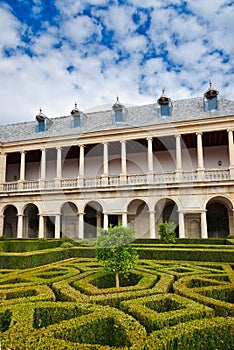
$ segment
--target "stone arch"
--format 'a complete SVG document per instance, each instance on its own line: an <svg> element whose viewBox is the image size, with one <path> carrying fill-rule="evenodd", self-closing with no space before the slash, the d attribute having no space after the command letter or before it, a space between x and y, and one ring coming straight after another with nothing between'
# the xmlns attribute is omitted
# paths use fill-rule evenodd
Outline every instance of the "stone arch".
<svg viewBox="0 0 234 350"><path fill-rule="evenodd" d="M78 209L76 205L72 202L65 202L61 207L61 226L60 224L61 229L60 236L63 237L67 237L73 239L77 238L78 236Z"/></svg>
<svg viewBox="0 0 234 350"><path fill-rule="evenodd" d="M207 230L209 238L226 238L232 230L233 223L232 216L232 204L226 197L219 196L211 198L206 205L207 214L206 212L207 224Z"/></svg>
<svg viewBox="0 0 234 350"><path fill-rule="evenodd" d="M155 208L155 214L156 226L155 230L157 235L159 231L159 224L160 224L166 221L169 222L175 222L176 226L176 237L179 237L179 225L178 210L178 206L174 199L168 198L162 198L156 203Z"/></svg>
<svg viewBox="0 0 234 350"><path fill-rule="evenodd" d="M8 238L16 238L17 236L18 215L18 211L16 207L13 205L9 205L5 207L3 211L4 218L3 229L3 235Z"/></svg>
<svg viewBox="0 0 234 350"><path fill-rule="evenodd" d="M149 237L149 208L147 203L142 199L133 199L128 205L127 209L128 219L128 225L133 227L133 228L135 232L136 238L145 237Z"/></svg>
<svg viewBox="0 0 234 350"><path fill-rule="evenodd" d="M102 226L103 228L103 208L101 204L95 201L91 201L87 203L86 204L84 210L84 238L93 238L97 237L98 233L98 231Z"/></svg>
<svg viewBox="0 0 234 350"><path fill-rule="evenodd" d="M29 203L24 207L23 214L23 237L26 238L38 238L39 228L39 212L38 208L35 204Z"/></svg>

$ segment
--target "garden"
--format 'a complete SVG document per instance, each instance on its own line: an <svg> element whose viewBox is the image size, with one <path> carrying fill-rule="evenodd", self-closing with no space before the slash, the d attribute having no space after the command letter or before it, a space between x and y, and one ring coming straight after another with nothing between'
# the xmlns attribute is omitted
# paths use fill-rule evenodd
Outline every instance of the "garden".
<svg viewBox="0 0 234 350"><path fill-rule="evenodd" d="M106 256L99 244L99 254L95 253L95 247L89 244L59 240L15 240L4 240L0 241L0 341L1 349L35 349L124 350L218 350L234 349L234 240L195 242L176 241L173 246L159 241L136 241L130 245L140 258L130 261L128 256L129 269L119 274L119 283L117 287L113 266L104 268L102 258ZM191 260L190 256L198 258Z"/></svg>

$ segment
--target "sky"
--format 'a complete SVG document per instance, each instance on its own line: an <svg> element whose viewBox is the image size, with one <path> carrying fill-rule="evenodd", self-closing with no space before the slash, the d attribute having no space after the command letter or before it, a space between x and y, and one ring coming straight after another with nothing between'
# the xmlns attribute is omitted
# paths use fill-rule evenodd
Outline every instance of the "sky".
<svg viewBox="0 0 234 350"><path fill-rule="evenodd" d="M137 105L153 103L160 97L162 90L173 100L201 97L208 88L210 79L222 97L234 100L234 1L222 0L193 0L187 1L145 0L0 0L0 124L33 121L41 108L43 113L52 118L70 114L76 101L80 110L87 111L113 105L118 94L120 102L126 105Z"/></svg>

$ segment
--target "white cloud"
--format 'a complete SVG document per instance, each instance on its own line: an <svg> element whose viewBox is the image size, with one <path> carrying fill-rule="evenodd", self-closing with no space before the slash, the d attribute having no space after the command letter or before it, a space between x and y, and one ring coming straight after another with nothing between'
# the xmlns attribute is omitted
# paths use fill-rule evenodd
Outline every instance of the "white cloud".
<svg viewBox="0 0 234 350"><path fill-rule="evenodd" d="M89 17L87 16L79 16L79 17L71 19L70 21L64 23L61 28L62 34L68 39L75 44L79 44L80 43L85 42L86 39L91 38L95 33L100 39L101 33L101 26Z"/></svg>
<svg viewBox="0 0 234 350"><path fill-rule="evenodd" d="M212 4L200 0L187 2L187 6L191 12L182 13L177 11L170 1L130 0L120 7L115 0L110 7L107 1L101 0L55 0L55 4L60 12L53 26L46 17L40 24L40 29L35 33L31 27L21 23L13 14L9 6L0 5L0 50L15 49L10 57L2 56L0 67L1 84L0 89L0 123L15 121L33 120L40 107L44 113L52 117L69 114L74 102L78 101L79 108L83 110L92 106L106 104L114 104L117 93L124 104L139 104L153 102L160 96L162 88L166 88L166 94L175 99L201 96L208 87L208 81L212 79L214 86L220 90L220 94L229 98L234 98L233 80L233 34L234 30L233 11L234 7L226 6L226 1L214 0ZM41 13L43 4L40 0L33 0L35 19ZM145 33L139 30L139 26L143 27L146 22L151 25ZM83 10L91 5L104 5L100 7L89 7L90 14L83 14ZM29 44L23 41L22 33L28 33ZM173 2L173 5L182 5L180 0ZM138 15L138 22L133 20L134 15ZM33 53L31 58L26 49ZM108 42L108 34L112 41ZM143 8L150 11L144 12Z"/></svg>
<svg viewBox="0 0 234 350"><path fill-rule="evenodd" d="M6 49L15 48L19 43L20 45L20 33L23 27L11 13L7 5L2 7L0 7L0 50L2 51Z"/></svg>

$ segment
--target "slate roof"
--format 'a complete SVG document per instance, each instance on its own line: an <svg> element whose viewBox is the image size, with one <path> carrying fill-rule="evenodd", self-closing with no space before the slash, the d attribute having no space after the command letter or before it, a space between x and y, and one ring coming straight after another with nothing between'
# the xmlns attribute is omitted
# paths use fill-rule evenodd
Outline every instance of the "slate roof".
<svg viewBox="0 0 234 350"><path fill-rule="evenodd" d="M172 101L173 107L171 117L158 117L157 110L158 103L139 106L128 107L125 116L125 122L116 124L112 123L112 109L98 112L83 114L82 128L71 128L71 115L51 119L53 123L47 127L47 131L36 134L35 129L36 121L5 125L0 126L0 143L30 140L35 140L45 138L69 135L80 136L83 134L98 131L112 130L136 127L144 127L154 125L186 121L198 120L212 118L229 116L234 115L234 101L223 99L219 99L219 110L210 112L204 112L203 103L203 98L195 98L191 99Z"/></svg>

